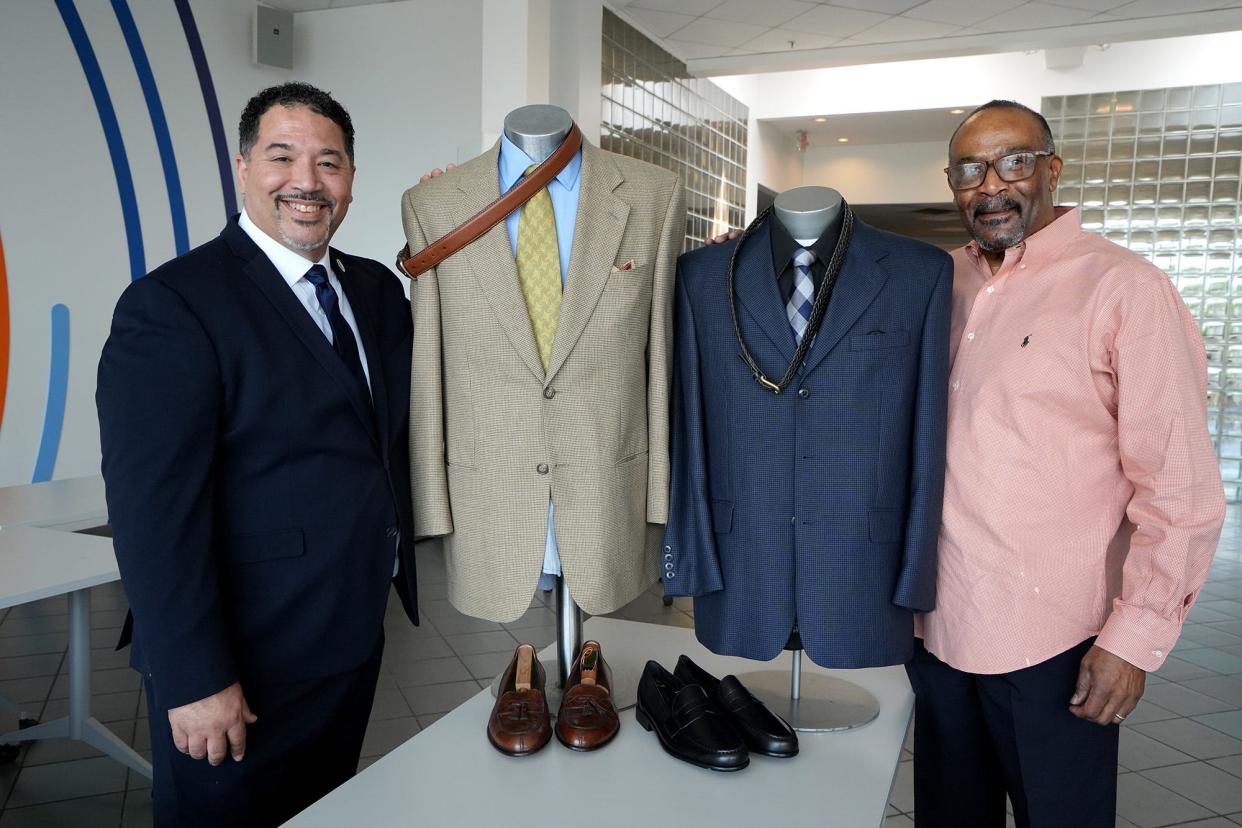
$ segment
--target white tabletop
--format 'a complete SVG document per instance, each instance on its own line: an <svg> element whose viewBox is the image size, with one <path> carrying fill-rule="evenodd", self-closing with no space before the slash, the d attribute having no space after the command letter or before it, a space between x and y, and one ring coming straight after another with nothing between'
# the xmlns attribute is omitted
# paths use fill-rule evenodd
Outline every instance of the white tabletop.
<svg viewBox="0 0 1242 828"><path fill-rule="evenodd" d="M43 483L12 486L0 488L0 528L16 524L44 526L90 522L73 528L84 528L92 523L105 523L107 513L103 480L100 475L50 481Z"/></svg>
<svg viewBox="0 0 1242 828"><path fill-rule="evenodd" d="M504 757L489 745L484 729L494 700L486 689L399 747L288 823L296 828L393 825L538 827L576 823L602 828L643 825L800 826L881 826L914 701L904 670L900 667L834 671L821 669L804 659L804 672L820 672L853 681L874 693L882 706L879 718L860 728L846 732L800 734L800 754L792 760L753 756L747 770L723 774L691 766L664 753L655 736L637 725L632 709L621 713L622 728L614 742L592 753L574 753L554 740L534 756L519 758ZM713 655L700 645L691 630L594 617L587 622L585 634L600 641L605 660L642 664L650 657L672 670L681 652L718 676L734 672L745 682L744 672L789 665L788 653L769 663ZM540 654L546 666L555 664L554 647Z"/></svg>
<svg viewBox="0 0 1242 828"><path fill-rule="evenodd" d="M17 525L0 528L0 609L114 581L120 577L110 538L80 534L58 530Z"/></svg>

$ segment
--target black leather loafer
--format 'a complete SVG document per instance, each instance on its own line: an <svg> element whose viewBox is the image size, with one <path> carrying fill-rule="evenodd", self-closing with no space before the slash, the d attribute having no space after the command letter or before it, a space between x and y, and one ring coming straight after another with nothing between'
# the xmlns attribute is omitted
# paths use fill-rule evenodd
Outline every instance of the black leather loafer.
<svg viewBox="0 0 1242 828"><path fill-rule="evenodd" d="M738 771L749 765L749 755L741 738L718 708L697 684L685 684L654 661L648 661L638 687L636 719L645 730L655 732L663 749L674 757L703 768L720 771Z"/></svg>
<svg viewBox="0 0 1242 828"><path fill-rule="evenodd" d="M731 675L718 680L683 654L676 665L675 677L684 683L701 687L709 698L715 702L741 736L749 751L773 757L786 758L797 755L799 747L796 733L784 719L771 711L748 691L736 677Z"/></svg>

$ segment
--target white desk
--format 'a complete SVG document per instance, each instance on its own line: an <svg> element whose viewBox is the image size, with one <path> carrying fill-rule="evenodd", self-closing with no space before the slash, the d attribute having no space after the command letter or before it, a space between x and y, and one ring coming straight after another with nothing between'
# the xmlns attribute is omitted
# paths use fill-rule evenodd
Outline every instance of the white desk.
<svg viewBox="0 0 1242 828"><path fill-rule="evenodd" d="M902 667L832 672L809 664L803 670L845 677L873 692L882 705L879 718L861 728L837 733L800 734L800 754L791 760L752 756L749 768L737 773L720 773L694 767L664 753L655 736L637 725L632 709L621 713L621 731L612 743L593 753L574 753L553 740L537 754L519 759L503 756L490 746L484 731L494 699L486 689L287 823L295 828L413 825L446 826L499 825L516 828L579 823L603 828L669 824L702 825L839 826L849 828L881 825L913 707L913 695ZM711 654L697 642L691 630L594 617L586 623L585 636L600 640L605 658L655 659L671 670L682 652L719 677L733 671L745 682L744 672L787 664L787 657L767 664ZM540 653L545 664L554 663L553 646Z"/></svg>
<svg viewBox="0 0 1242 828"><path fill-rule="evenodd" d="M152 773L150 764L91 715L91 667L90 588L120 579L111 539L74 533L75 529L87 528L107 521L102 478L90 477L23 486L0 488L0 609L68 593L70 614L68 656L69 712L66 717L0 735L0 743L15 743L52 738L69 738L83 741L149 778ZM54 528L39 528L31 523Z"/></svg>

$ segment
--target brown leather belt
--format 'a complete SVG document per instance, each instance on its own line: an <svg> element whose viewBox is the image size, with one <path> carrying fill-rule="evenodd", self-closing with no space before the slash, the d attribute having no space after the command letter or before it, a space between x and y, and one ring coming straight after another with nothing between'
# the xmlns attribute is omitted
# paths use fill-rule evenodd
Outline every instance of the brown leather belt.
<svg viewBox="0 0 1242 828"><path fill-rule="evenodd" d="M401 273L412 279L435 267L445 259L479 238L546 186L569 162L582 146L582 133L575 122L561 146L529 175L503 195L481 210L465 222L418 253L411 255L407 242L398 254L396 266Z"/></svg>

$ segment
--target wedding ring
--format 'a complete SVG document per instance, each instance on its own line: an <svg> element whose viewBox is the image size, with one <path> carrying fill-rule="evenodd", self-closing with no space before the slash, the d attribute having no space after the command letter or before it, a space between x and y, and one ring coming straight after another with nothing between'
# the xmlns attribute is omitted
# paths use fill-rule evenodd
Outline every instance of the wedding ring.
<svg viewBox="0 0 1242 828"><path fill-rule="evenodd" d="M1118 714L1114 714L1114 718L1117 722L1121 722L1125 720L1126 717L1122 715Z"/></svg>

